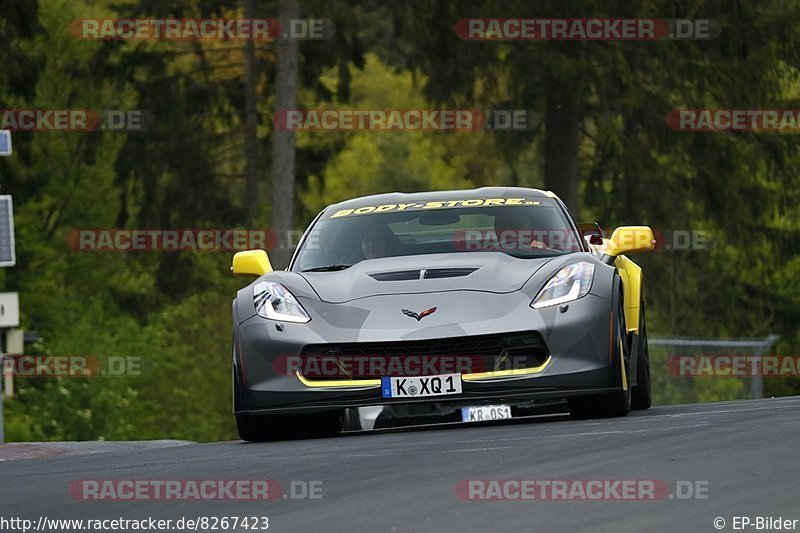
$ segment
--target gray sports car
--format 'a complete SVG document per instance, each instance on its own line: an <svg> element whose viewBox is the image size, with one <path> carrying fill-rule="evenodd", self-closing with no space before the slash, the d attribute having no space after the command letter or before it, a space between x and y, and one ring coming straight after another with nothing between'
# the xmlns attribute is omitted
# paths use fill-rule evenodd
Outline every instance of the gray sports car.
<svg viewBox="0 0 800 533"><path fill-rule="evenodd" d="M240 290L233 302L233 407L240 437L248 441L340 433L345 409L381 405L400 407L434 403L460 410L464 421L512 418L518 406L534 400L566 399L572 415L577 418L619 416L651 406L651 394L641 269L623 254L653 249L653 232L646 226L620 227L607 239L595 224L590 232L579 228L564 203L551 192L525 188L496 187L471 190L384 194L348 200L325 208L306 229L286 271L273 271L265 250L250 250L234 254L232 270L236 276L257 276L253 282Z"/></svg>

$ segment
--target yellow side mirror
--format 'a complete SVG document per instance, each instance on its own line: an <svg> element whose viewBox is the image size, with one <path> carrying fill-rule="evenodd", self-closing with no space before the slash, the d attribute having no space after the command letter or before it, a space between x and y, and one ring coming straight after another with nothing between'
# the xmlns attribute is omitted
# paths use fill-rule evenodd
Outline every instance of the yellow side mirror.
<svg viewBox="0 0 800 533"><path fill-rule="evenodd" d="M656 241L652 229L647 226L623 226L614 230L610 239L605 239L605 249L604 254L612 256L616 256L631 252L650 251L655 248Z"/></svg>
<svg viewBox="0 0 800 533"><path fill-rule="evenodd" d="M264 250L259 249L255 250L248 250L235 253L233 257L231 270L235 276L260 276L273 270L267 254Z"/></svg>

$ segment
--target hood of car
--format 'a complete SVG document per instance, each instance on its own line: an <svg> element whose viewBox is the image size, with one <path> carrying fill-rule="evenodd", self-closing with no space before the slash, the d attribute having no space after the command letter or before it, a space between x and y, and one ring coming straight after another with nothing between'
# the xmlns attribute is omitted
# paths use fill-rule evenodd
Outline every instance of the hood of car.
<svg viewBox="0 0 800 533"><path fill-rule="evenodd" d="M522 288L531 277L554 257L522 259L495 252L476 252L461 254L436 254L375 259L362 261L344 270L325 272L304 272L300 274L311 286L323 302L338 303L371 296L462 290L501 293L513 292Z"/></svg>

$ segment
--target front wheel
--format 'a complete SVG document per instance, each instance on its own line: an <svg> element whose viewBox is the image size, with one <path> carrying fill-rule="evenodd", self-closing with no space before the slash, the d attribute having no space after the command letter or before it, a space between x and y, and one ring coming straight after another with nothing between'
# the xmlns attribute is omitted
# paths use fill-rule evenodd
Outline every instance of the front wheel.
<svg viewBox="0 0 800 533"><path fill-rule="evenodd" d="M630 412L632 403L631 388L628 384L629 369L628 362L628 355L630 348L627 342L627 329L625 325L622 294L619 294L614 321L617 327L613 329L612 348L612 360L616 362L612 367L620 378L620 390L604 394L569 398L568 403L571 416L577 419L602 418L625 416Z"/></svg>

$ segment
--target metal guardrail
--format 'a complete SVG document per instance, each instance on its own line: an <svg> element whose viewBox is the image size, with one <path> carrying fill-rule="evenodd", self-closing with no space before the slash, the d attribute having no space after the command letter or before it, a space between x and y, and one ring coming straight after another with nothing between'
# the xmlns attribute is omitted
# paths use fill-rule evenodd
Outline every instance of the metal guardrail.
<svg viewBox="0 0 800 533"><path fill-rule="evenodd" d="M737 349L746 348L750 348L754 351L750 355L756 357L760 357L764 355L780 337L776 334L771 334L764 338L736 339L683 338L648 338L648 344L655 346L669 346L699 348L709 347L710 348L733 348ZM752 398L761 398L763 395L763 376L754 376L750 378L750 386Z"/></svg>

